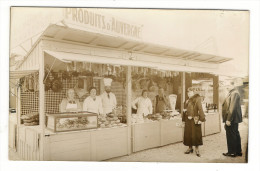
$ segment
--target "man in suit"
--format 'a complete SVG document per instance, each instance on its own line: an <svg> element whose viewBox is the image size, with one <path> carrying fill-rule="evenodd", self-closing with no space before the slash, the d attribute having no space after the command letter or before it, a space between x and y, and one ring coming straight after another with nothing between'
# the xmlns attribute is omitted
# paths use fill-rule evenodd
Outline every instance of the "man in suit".
<svg viewBox="0 0 260 171"><path fill-rule="evenodd" d="M240 133L239 133L238 129L239 125L242 121L242 116L240 100L240 96L238 91L235 87L233 82L231 84L228 89L230 90L226 98L225 98L224 102L222 106L222 113L223 123L225 123L226 136L227 142L228 151L227 153L223 153L224 156L234 157L238 156L242 156L241 143Z"/></svg>

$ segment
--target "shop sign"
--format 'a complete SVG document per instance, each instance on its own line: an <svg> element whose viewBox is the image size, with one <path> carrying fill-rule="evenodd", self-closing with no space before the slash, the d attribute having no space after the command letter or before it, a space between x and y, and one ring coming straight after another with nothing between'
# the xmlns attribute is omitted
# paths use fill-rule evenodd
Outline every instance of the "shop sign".
<svg viewBox="0 0 260 171"><path fill-rule="evenodd" d="M112 16L105 14L105 15L97 12L93 9L75 8L66 8L65 7L64 12L65 21L72 22L78 25L83 26L86 28L94 29L105 33L127 37L133 38L136 39L141 39L142 26L140 26L124 21Z"/></svg>

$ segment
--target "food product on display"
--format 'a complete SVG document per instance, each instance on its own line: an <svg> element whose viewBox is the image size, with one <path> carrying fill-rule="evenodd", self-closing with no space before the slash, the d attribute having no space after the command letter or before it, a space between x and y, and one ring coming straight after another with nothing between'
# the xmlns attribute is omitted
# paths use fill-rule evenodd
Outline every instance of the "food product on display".
<svg viewBox="0 0 260 171"><path fill-rule="evenodd" d="M112 118L113 117L116 115L112 113L108 113L110 114L107 114L107 116Z"/></svg>
<svg viewBox="0 0 260 171"><path fill-rule="evenodd" d="M29 124L35 123L34 124L34 125L38 125L39 123L39 114L35 112L36 113L31 113L24 115L21 116L21 122L25 124L23 125L29 126L33 126Z"/></svg>

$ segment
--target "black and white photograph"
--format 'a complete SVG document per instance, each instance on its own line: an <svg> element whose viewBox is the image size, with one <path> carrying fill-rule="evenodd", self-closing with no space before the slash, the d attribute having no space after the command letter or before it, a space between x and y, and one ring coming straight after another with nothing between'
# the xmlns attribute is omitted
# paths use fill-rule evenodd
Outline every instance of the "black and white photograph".
<svg viewBox="0 0 260 171"><path fill-rule="evenodd" d="M1 113L9 116L6 128L8 132L8 161L15 162L86 162L119 163L122 167L124 163L167 163L172 165L180 163L242 164L247 165L250 161L250 154L253 149L250 145L250 121L256 114L249 110L251 94L249 92L253 83L250 73L250 44L251 15L249 9L200 9L178 8L117 8L60 6L10 6L9 46L8 89L8 113Z"/></svg>

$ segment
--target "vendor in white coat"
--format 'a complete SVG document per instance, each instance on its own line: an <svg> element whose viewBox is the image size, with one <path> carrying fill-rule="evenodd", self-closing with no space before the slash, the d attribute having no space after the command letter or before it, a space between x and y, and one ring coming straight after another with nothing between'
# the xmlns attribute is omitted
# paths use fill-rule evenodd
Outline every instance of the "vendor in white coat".
<svg viewBox="0 0 260 171"><path fill-rule="evenodd" d="M140 115L145 117L149 114L152 114L153 109L151 100L148 97L148 92L147 90L143 90L142 92L142 96L139 97L135 99L132 103L132 108L137 109L137 113L140 117Z"/></svg>
<svg viewBox="0 0 260 171"><path fill-rule="evenodd" d="M117 104L116 96L111 91L111 87L112 79L110 78L104 78L104 80L105 90L101 96L103 108L103 113L106 114L110 113L116 108Z"/></svg>
<svg viewBox="0 0 260 171"><path fill-rule="evenodd" d="M89 96L84 100L83 105L83 111L85 111L99 114L103 114L103 110L102 101L100 97L98 96L96 96L97 89L94 87L90 87L89 91L90 95L91 96Z"/></svg>

